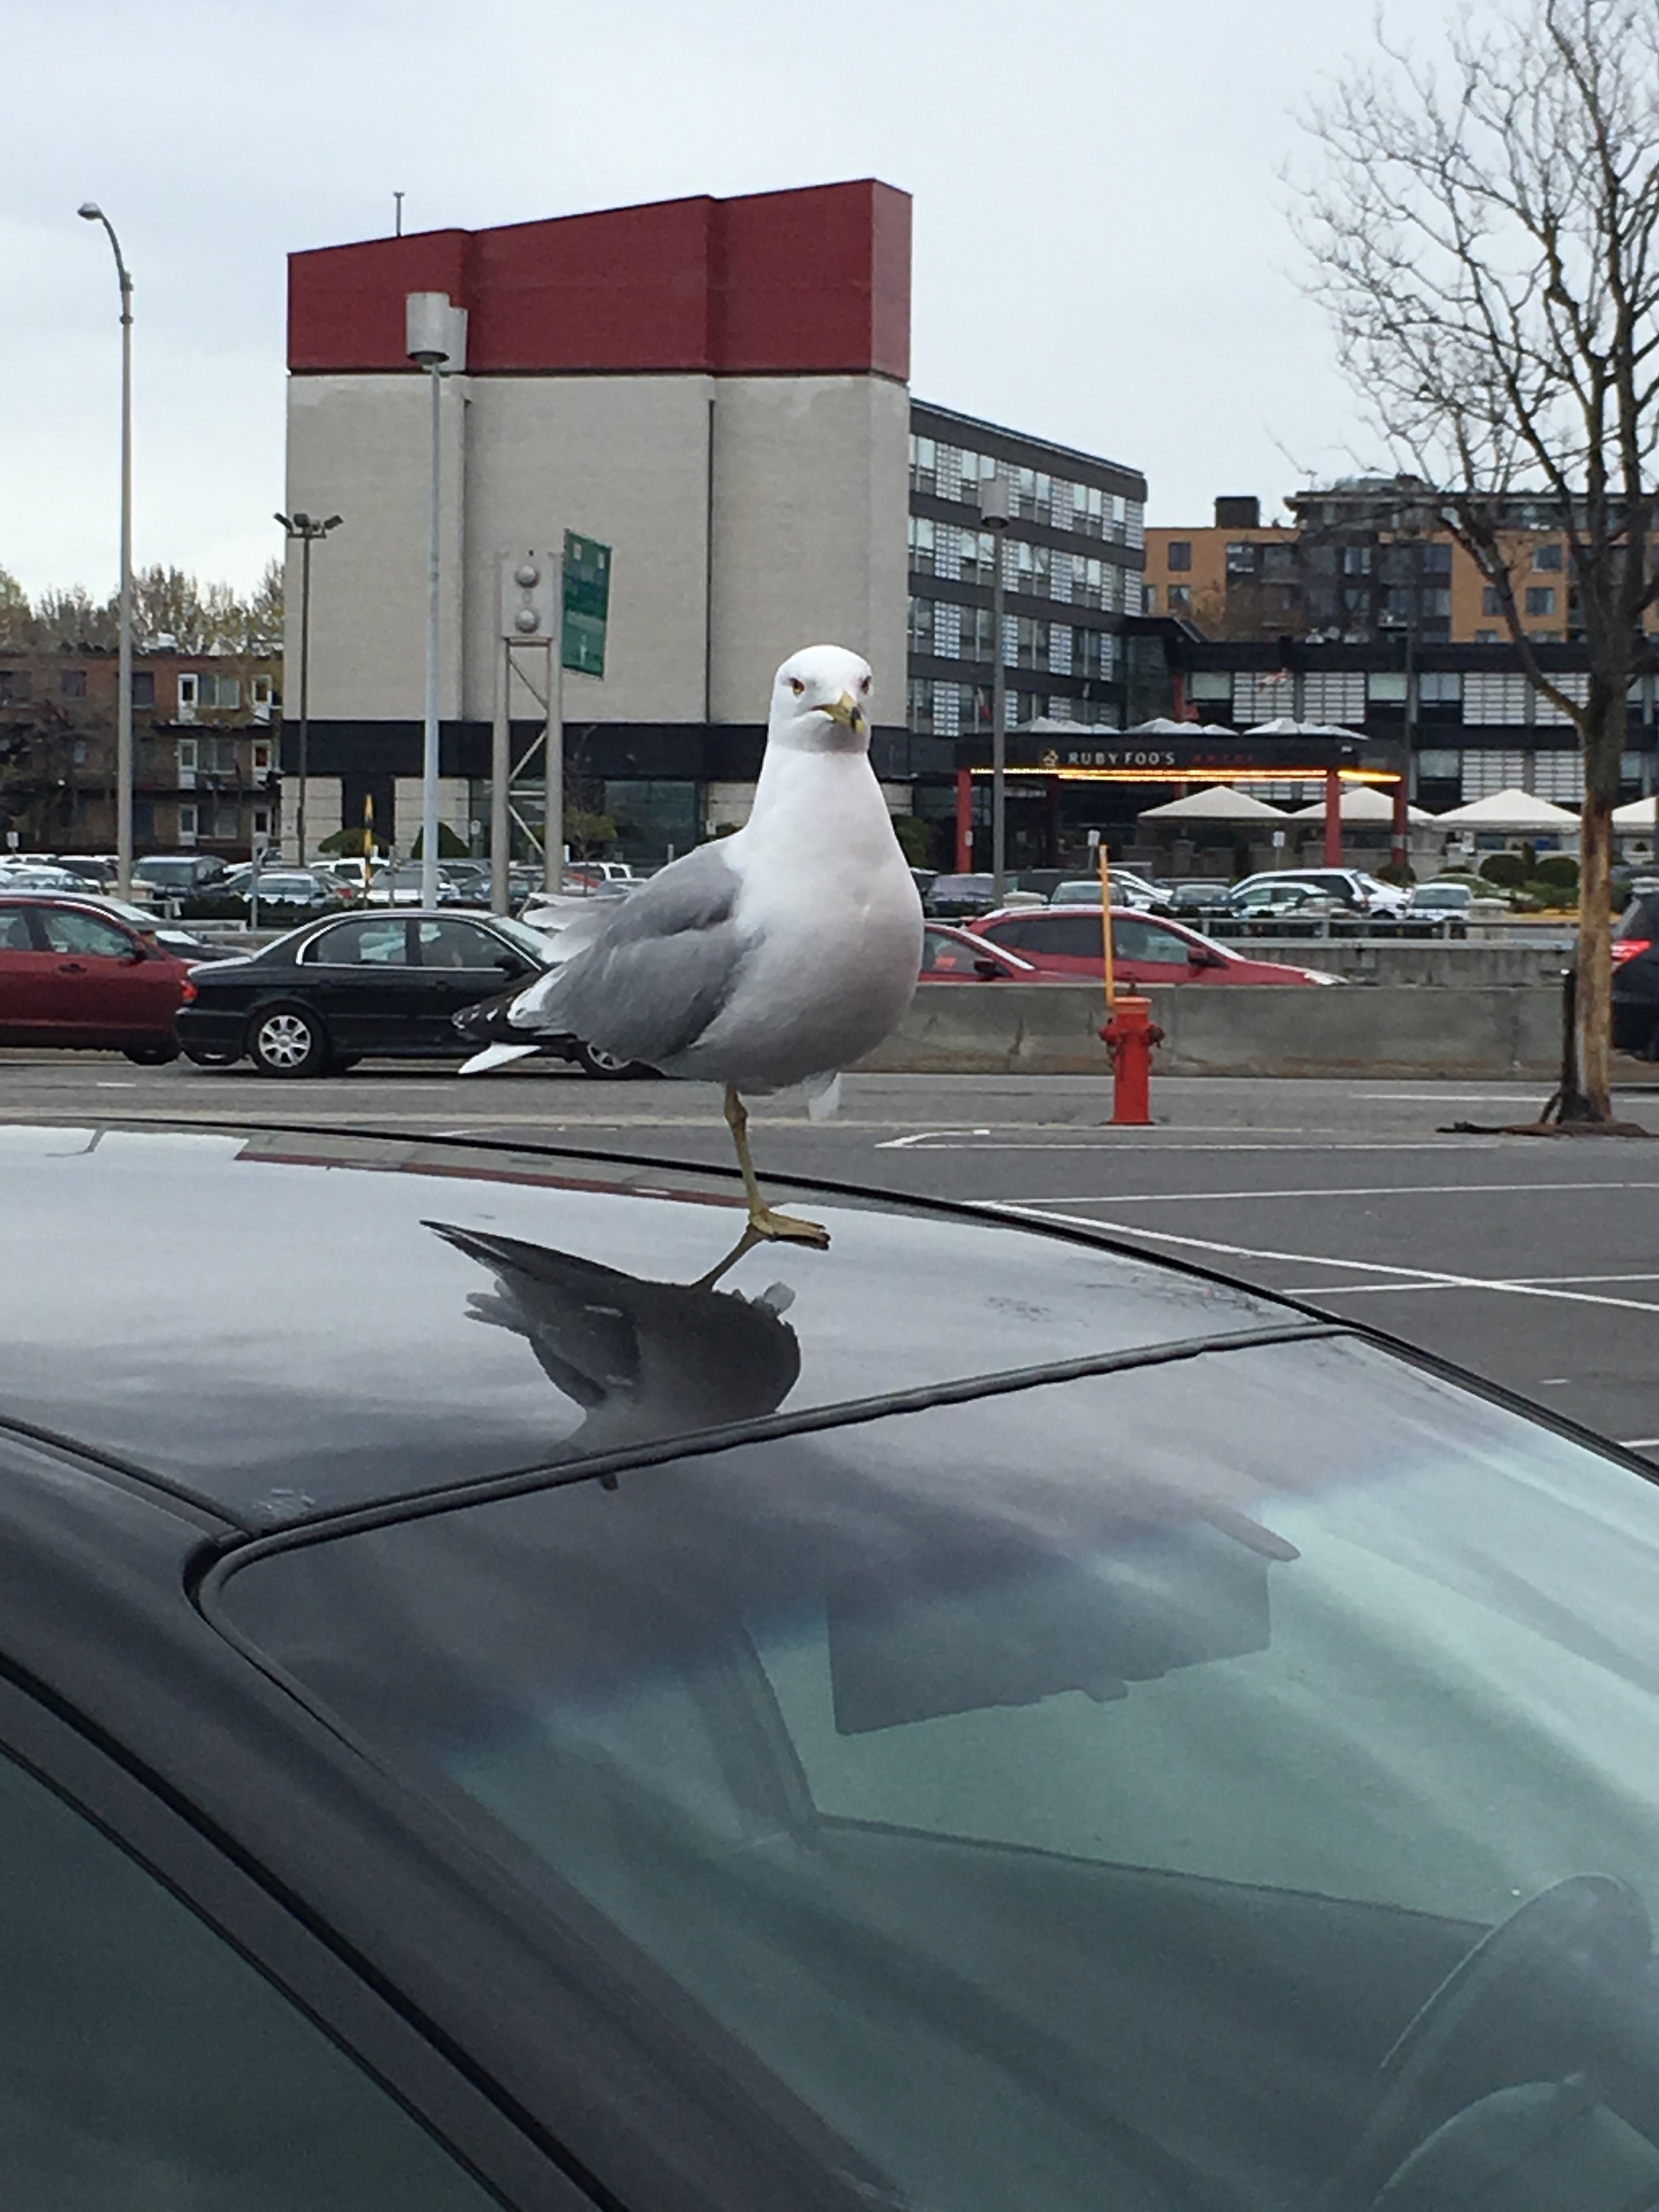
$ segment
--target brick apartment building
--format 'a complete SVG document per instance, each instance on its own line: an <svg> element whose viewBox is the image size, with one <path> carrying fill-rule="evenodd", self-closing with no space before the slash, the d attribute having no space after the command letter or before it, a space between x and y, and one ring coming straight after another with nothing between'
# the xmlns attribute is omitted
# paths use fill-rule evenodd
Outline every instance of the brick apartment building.
<svg viewBox="0 0 1659 2212"><path fill-rule="evenodd" d="M1285 635L1364 644L1408 633L1424 643L1500 644L1509 638L1497 596L1466 550L1435 520L1418 487L1395 479L1364 478L1291 495L1289 522L1264 524L1255 496L1218 497L1212 523L1200 527L1152 526L1146 531L1146 611L1188 620L1207 635L1238 639ZM1560 529L1546 527L1525 501L1515 502L1516 526L1505 538L1524 628L1539 644L1567 641L1575 629L1568 548Z"/></svg>
<svg viewBox="0 0 1659 2212"><path fill-rule="evenodd" d="M276 656L190 653L161 648L134 654L134 845L139 853L198 849L228 858L247 856L256 837L276 842L280 836L279 724L280 664ZM116 841L115 775L118 655L112 648L50 648L0 651L0 842L13 850L46 852L113 852Z"/></svg>

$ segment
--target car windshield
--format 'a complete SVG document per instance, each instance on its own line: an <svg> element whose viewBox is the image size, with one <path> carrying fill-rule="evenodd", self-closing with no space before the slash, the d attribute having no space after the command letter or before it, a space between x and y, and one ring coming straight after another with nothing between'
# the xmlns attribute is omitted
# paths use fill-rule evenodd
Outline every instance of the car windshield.
<svg viewBox="0 0 1659 2212"><path fill-rule="evenodd" d="M539 965L545 965L549 957L549 939L546 935L512 917L495 915L491 917L491 926L510 942Z"/></svg>
<svg viewBox="0 0 1659 2212"><path fill-rule="evenodd" d="M961 2212L1262 2212L1294 2203L1366 2205L1422 2137L1493 2088L1581 2073L1593 2050L1643 2114L1659 2109L1645 1916L1659 1904L1659 1498L1640 1474L1356 1340L1326 1337L1065 1382L513 1496L266 1552L205 1594L209 1613L429 1798L519 1883L527 1945L576 1926L602 1986L647 1993L665 2044L694 2038L776 2110L812 2114L884 2179L845 2200ZM1454 2007L1468 2032L1376 2142L1378 2069L1398 2035L1483 1933L1560 1882ZM1581 1907L1596 1928L1569 1960L1550 1928Z"/></svg>

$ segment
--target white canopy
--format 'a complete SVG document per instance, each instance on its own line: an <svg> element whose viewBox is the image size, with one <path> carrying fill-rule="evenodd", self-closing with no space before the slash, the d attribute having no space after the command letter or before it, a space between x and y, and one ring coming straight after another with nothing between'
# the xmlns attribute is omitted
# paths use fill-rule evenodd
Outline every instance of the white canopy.
<svg viewBox="0 0 1659 2212"><path fill-rule="evenodd" d="M1390 824L1394 815L1394 799L1390 792L1375 785L1345 785L1340 804L1340 818L1345 823L1361 824ZM1292 820L1322 823L1326 809L1322 799L1293 811ZM1420 808L1408 805L1407 813L1407 823L1420 825L1435 818Z"/></svg>
<svg viewBox="0 0 1659 2212"><path fill-rule="evenodd" d="M1613 809L1611 818L1615 830L1656 833L1656 813L1659 807L1659 799L1651 796L1632 801Z"/></svg>
<svg viewBox="0 0 1659 2212"><path fill-rule="evenodd" d="M1346 726L1299 721L1288 717L1280 717L1252 727L1243 733L1248 736L1280 737L1336 738L1358 741L1364 733Z"/></svg>
<svg viewBox="0 0 1659 2212"><path fill-rule="evenodd" d="M1437 829L1516 832L1576 830L1580 827L1578 815L1517 787L1508 787L1478 800L1454 808L1434 817Z"/></svg>
<svg viewBox="0 0 1659 2212"><path fill-rule="evenodd" d="M1281 811L1249 793L1224 785L1205 785L1186 796L1143 810L1139 817L1141 821L1177 820L1240 821L1271 819L1282 823L1285 818Z"/></svg>

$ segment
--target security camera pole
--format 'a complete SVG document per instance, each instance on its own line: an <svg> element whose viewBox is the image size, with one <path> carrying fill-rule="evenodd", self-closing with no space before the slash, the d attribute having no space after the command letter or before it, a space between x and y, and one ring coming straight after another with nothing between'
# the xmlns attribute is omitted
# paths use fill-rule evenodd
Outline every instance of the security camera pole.
<svg viewBox="0 0 1659 2212"><path fill-rule="evenodd" d="M425 909L436 907L438 889L438 794L440 764L440 670L441 595L441 377L447 364L454 374L465 368L465 311L453 307L447 294L428 292L406 295L406 352L429 375L431 400L428 632L422 769L421 902Z"/></svg>
<svg viewBox="0 0 1659 2212"><path fill-rule="evenodd" d="M97 203L88 201L76 210L82 218L101 224L109 238L117 266L121 302L122 359L120 469L120 544L116 791L117 830L117 893L123 899L131 899L133 855L132 590L131 560L132 448L132 283L113 227Z"/></svg>

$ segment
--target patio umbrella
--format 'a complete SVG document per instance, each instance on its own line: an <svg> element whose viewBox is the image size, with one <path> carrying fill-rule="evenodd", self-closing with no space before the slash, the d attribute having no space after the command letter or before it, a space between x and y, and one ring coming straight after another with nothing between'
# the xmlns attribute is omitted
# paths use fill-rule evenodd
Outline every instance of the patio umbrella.
<svg viewBox="0 0 1659 2212"><path fill-rule="evenodd" d="M1240 822L1271 819L1282 824L1286 818L1281 811L1247 793L1226 785L1206 785L1186 796L1143 810L1138 818L1142 821L1191 820L1218 822Z"/></svg>
<svg viewBox="0 0 1659 2212"><path fill-rule="evenodd" d="M1466 830L1525 835L1532 832L1553 833L1580 829L1579 817L1571 811L1513 786L1435 817L1435 827L1447 830Z"/></svg>
<svg viewBox="0 0 1659 2212"><path fill-rule="evenodd" d="M1659 799L1651 795L1620 805L1613 811L1611 820L1615 830L1622 831L1645 831L1650 835L1656 831L1656 812L1659 808Z"/></svg>
<svg viewBox="0 0 1659 2212"><path fill-rule="evenodd" d="M1340 804L1340 817L1344 823L1369 824L1389 824L1394 817L1394 800L1389 792L1371 785L1345 785ZM1326 808L1322 799L1294 810L1291 818L1297 821L1323 822ZM1436 818L1420 808L1408 805L1406 816L1409 823L1420 824L1431 822Z"/></svg>

